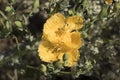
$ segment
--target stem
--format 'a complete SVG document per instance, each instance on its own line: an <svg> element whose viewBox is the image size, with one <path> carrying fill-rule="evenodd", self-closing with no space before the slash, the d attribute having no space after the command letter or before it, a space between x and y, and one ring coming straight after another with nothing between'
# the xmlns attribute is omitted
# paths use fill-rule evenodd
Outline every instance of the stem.
<svg viewBox="0 0 120 80"><path fill-rule="evenodd" d="M18 56L21 62L21 51L19 45L18 38L15 36L13 37L15 40L18 52Z"/></svg>
<svg viewBox="0 0 120 80"><path fill-rule="evenodd" d="M17 69L14 69L14 79L17 80L18 80L18 78Z"/></svg>
<svg viewBox="0 0 120 80"><path fill-rule="evenodd" d="M4 13L0 10L0 14L2 15L5 20L7 20L7 18Z"/></svg>
<svg viewBox="0 0 120 80"><path fill-rule="evenodd" d="M7 75L10 80L14 80L14 78L9 74L11 73L7 72Z"/></svg>
<svg viewBox="0 0 120 80"><path fill-rule="evenodd" d="M61 71L60 74L71 74L71 72L69 72Z"/></svg>
<svg viewBox="0 0 120 80"><path fill-rule="evenodd" d="M39 72L39 68L28 65L26 67L34 70L38 70Z"/></svg>
<svg viewBox="0 0 120 80"><path fill-rule="evenodd" d="M14 36L16 42L17 48L17 49L20 55L20 49L18 40L16 36Z"/></svg>

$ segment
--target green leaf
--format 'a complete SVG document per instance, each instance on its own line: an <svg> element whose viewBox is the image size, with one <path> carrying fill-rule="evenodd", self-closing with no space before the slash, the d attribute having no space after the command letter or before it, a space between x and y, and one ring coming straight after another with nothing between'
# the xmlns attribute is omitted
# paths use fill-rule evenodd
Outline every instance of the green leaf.
<svg viewBox="0 0 120 80"><path fill-rule="evenodd" d="M115 12L119 10L120 8L120 0L119 2L115 2L113 10Z"/></svg>
<svg viewBox="0 0 120 80"><path fill-rule="evenodd" d="M21 22L19 21L15 21L15 25L18 27L22 27L23 26Z"/></svg>
<svg viewBox="0 0 120 80"><path fill-rule="evenodd" d="M57 61L56 63L55 61L55 66L58 70L59 69L63 68L63 63L61 61Z"/></svg>
<svg viewBox="0 0 120 80"><path fill-rule="evenodd" d="M33 6L33 10L34 10L38 8L40 4L39 5L39 0L35 0Z"/></svg>
<svg viewBox="0 0 120 80"><path fill-rule="evenodd" d="M87 38L88 36L88 35L86 31L81 31L81 34L83 38Z"/></svg>
<svg viewBox="0 0 120 80"><path fill-rule="evenodd" d="M8 2L12 4L16 2L16 0L8 0Z"/></svg>
<svg viewBox="0 0 120 80"><path fill-rule="evenodd" d="M6 21L5 25L7 26L5 28L8 30L10 30L10 25L11 27L10 21Z"/></svg>
<svg viewBox="0 0 120 80"><path fill-rule="evenodd" d="M7 6L5 9L6 12L9 12L13 9L9 6Z"/></svg>
<svg viewBox="0 0 120 80"><path fill-rule="evenodd" d="M68 59L68 54L65 53L63 56L63 61L67 61Z"/></svg>
<svg viewBox="0 0 120 80"><path fill-rule="evenodd" d="M40 67L40 71L42 71L44 73L46 73L47 69L45 65L43 64L42 63Z"/></svg>
<svg viewBox="0 0 120 80"><path fill-rule="evenodd" d="M109 6L107 5L103 6L102 5L102 9L98 16L98 18L101 18L99 19L106 17L109 13L108 8L109 10Z"/></svg>
<svg viewBox="0 0 120 80"><path fill-rule="evenodd" d="M16 28L21 31L23 31L23 27L22 22L18 21L15 21L15 26L18 26Z"/></svg>

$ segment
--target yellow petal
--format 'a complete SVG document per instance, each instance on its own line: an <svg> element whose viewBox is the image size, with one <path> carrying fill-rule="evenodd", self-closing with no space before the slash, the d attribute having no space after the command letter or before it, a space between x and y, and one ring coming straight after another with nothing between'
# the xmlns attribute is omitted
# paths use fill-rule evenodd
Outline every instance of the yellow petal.
<svg viewBox="0 0 120 80"><path fill-rule="evenodd" d="M71 67L77 64L78 61L80 56L79 53L79 51L77 50L72 50L68 52L65 53L67 54L68 58L66 62L65 66ZM61 56L62 56L63 58L63 54L59 56L57 57L61 59Z"/></svg>
<svg viewBox="0 0 120 80"><path fill-rule="evenodd" d="M57 31L65 25L65 18L62 14L58 13L55 14L48 19L44 25L43 34L44 36L44 34L50 37L46 37L52 42L53 41L57 41L56 33L55 32Z"/></svg>
<svg viewBox="0 0 120 80"><path fill-rule="evenodd" d="M38 50L39 54L41 60L45 62L50 62L59 61L57 60L63 61L63 57L64 53L66 53L68 56L67 64L65 66L71 67L72 66L76 65L78 60L79 60L79 55L80 57L79 52L77 49L71 50L67 51L69 52L63 51L65 52L62 51L56 51L58 50L54 51L53 49L55 49L53 45L52 47L49 42L45 41L42 41L39 46Z"/></svg>
<svg viewBox="0 0 120 80"><path fill-rule="evenodd" d="M39 54L41 60L47 62L52 62L57 60L57 55L59 54L55 53L52 53L52 48L54 48L50 43L46 41L42 41L39 46L38 50Z"/></svg>
<svg viewBox="0 0 120 80"><path fill-rule="evenodd" d="M70 33L66 33L66 34L62 36L61 41L61 42L65 43L65 45L71 49L79 49L80 48L82 44L82 40L79 32L74 32Z"/></svg>
<svg viewBox="0 0 120 80"><path fill-rule="evenodd" d="M70 16L72 17L68 17L66 20L66 27L65 25L66 29L67 30L69 31L81 29L83 26L83 18L79 16Z"/></svg>
<svg viewBox="0 0 120 80"><path fill-rule="evenodd" d="M71 34L71 46L74 48L79 49L82 45L82 40L81 36L79 32L74 32L72 33Z"/></svg>

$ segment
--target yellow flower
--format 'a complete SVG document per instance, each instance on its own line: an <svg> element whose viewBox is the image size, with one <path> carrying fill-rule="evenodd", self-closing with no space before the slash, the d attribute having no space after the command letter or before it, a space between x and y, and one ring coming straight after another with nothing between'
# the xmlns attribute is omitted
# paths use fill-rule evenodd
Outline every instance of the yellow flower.
<svg viewBox="0 0 120 80"><path fill-rule="evenodd" d="M60 13L56 13L56 14L49 18L44 25L43 34L44 36L45 34L44 38L46 38L51 42L56 43L57 40L57 43L59 38L60 40L60 37L67 33L70 33L71 32L79 29L82 28L83 24L83 18L79 16L74 16L66 18L61 14Z"/></svg>
<svg viewBox="0 0 120 80"><path fill-rule="evenodd" d="M76 64L78 60L80 55L79 56L79 51L77 49L73 49L68 51L63 51L58 49L61 47L57 46L53 46L50 42L46 41L42 41L39 46L38 52L39 52L40 59L43 61L48 62L53 62L58 60L63 61L63 55L66 53L68 56L67 63L68 64L64 65L70 67Z"/></svg>
<svg viewBox="0 0 120 80"><path fill-rule="evenodd" d="M106 4L111 5L113 1L114 0L105 0L105 2Z"/></svg>
<svg viewBox="0 0 120 80"><path fill-rule="evenodd" d="M40 44L38 49L39 55L41 60L47 62L53 62L58 60L63 61L63 55L66 53L68 56L68 58L66 66L69 66L70 67L76 64L78 60L80 55L79 56L79 52L78 50L81 46L82 45L82 41L80 33L77 31L82 28L83 24L83 18L79 16L74 16L66 18L61 14L59 13L57 13L55 14L47 20L45 24L44 24L42 40Z"/></svg>

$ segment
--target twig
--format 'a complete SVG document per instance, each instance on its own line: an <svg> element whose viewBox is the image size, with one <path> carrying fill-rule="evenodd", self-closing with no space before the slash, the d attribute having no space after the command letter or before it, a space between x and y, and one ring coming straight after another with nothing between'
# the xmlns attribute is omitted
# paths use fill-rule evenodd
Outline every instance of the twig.
<svg viewBox="0 0 120 80"><path fill-rule="evenodd" d="M5 20L7 20L7 18L4 13L0 10L0 14L2 15Z"/></svg>
<svg viewBox="0 0 120 80"><path fill-rule="evenodd" d="M17 69L14 69L14 80L18 80Z"/></svg>
<svg viewBox="0 0 120 80"><path fill-rule="evenodd" d="M11 76L10 73L7 72L7 76L11 79L9 80L14 80L14 77Z"/></svg>
<svg viewBox="0 0 120 80"><path fill-rule="evenodd" d="M39 70L39 68L28 65L26 67L31 69L38 70Z"/></svg>

